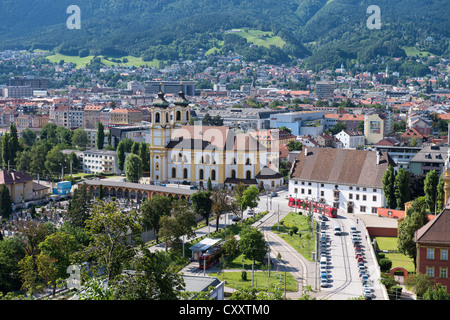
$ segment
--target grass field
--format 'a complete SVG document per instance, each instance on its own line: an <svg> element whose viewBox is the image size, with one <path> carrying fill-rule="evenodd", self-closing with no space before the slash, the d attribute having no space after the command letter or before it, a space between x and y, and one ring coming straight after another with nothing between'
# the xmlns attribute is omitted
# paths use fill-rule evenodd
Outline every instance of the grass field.
<svg viewBox="0 0 450 320"><path fill-rule="evenodd" d="M405 268L409 272L414 272L415 270L413 260L407 256L401 253L397 253L393 252L394 253L385 253L385 257L392 261L392 267L401 267ZM376 237L377 244L379 249L384 250L398 250L397 245L397 238L391 237Z"/></svg>
<svg viewBox="0 0 450 320"><path fill-rule="evenodd" d="M239 28L235 29L241 31L232 33L244 37L250 43L260 46L268 47L272 45L282 48L286 42L278 36L274 36L272 32L253 29Z"/></svg>
<svg viewBox="0 0 450 320"><path fill-rule="evenodd" d="M425 51L421 51L414 47L402 47L400 48L404 49L407 56L412 56L427 57L433 55L432 53Z"/></svg>
<svg viewBox="0 0 450 320"><path fill-rule="evenodd" d="M315 249L315 245L314 234L316 233L311 234L308 230L308 219L306 215L301 215L297 213L291 212L284 218L280 221L280 225L279 230L276 223L272 228L272 231L276 233L283 239L287 242L296 250L306 258L307 260L312 261L312 253ZM289 231L293 230L294 226L298 228L298 232L292 235L289 234ZM301 237L298 235L301 233Z"/></svg>
<svg viewBox="0 0 450 320"><path fill-rule="evenodd" d="M144 66L148 65L149 67L154 66L159 66L159 60L143 61L141 57L128 56L112 58L111 57L99 56L103 64L107 66L133 66L137 67ZM88 56L84 57L63 55L63 54L58 53L45 56L49 61L53 63L58 63L62 60L67 63L75 63L77 69L86 67L94 57L95 56ZM122 60L125 58L129 60L125 63L120 63L112 61L112 59L118 59Z"/></svg>
<svg viewBox="0 0 450 320"><path fill-rule="evenodd" d="M284 290L285 274L282 272L270 271L270 278L267 271L254 271L254 288L265 289L274 286L283 290ZM252 286L252 272L247 270L247 280L242 280L241 275L241 271L219 273L210 275L218 277L221 281L227 281L227 286L235 289L244 288L248 288ZM286 273L286 291L297 291L297 282L295 278L290 273Z"/></svg>

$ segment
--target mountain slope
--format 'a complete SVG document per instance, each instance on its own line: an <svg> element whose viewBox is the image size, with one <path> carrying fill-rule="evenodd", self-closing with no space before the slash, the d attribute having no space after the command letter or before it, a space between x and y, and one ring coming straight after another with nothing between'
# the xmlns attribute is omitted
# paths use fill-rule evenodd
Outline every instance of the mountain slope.
<svg viewBox="0 0 450 320"><path fill-rule="evenodd" d="M148 59L156 58L168 60L180 57L192 57L200 47L206 51L217 46L218 42L225 41L224 49L232 50L251 58L262 56L282 64L291 59L310 57L307 61L312 67L325 65L328 60L332 64L366 62L381 54L392 57L405 55L402 46L412 47L427 37L433 37L435 41L428 50L434 54L449 55L448 40L450 36L450 2L446 0L378 0L377 5L381 8L381 30L369 30L365 24L369 16L365 10L374 1L364 0L145 0L99 0L95 1L79 0L77 4L81 10L81 30L70 30L65 26L68 15L65 9L74 2L70 0L51 1L47 0L0 0L0 34L0 49L11 48L31 48L54 49L62 53L76 55L87 49L93 54L142 56ZM233 37L226 37L222 31L242 27L273 32L287 43L281 48L253 48Z"/></svg>

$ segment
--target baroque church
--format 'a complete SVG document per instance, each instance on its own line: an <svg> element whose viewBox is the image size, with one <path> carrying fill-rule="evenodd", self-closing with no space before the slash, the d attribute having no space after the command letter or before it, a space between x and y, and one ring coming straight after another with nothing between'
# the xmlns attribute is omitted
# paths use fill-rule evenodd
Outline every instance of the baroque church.
<svg viewBox="0 0 450 320"><path fill-rule="evenodd" d="M227 126L203 126L200 121L191 126L191 107L182 90L178 93L178 97L172 102L167 101L161 89L152 105L149 132L146 137L146 141L150 144L150 177L151 183L161 185L169 183L194 185L201 189L206 187L209 179L213 186L225 186L230 187L241 182L247 185L253 185L273 190L283 185L283 178L278 172L278 163L272 160L279 155L273 150L268 150L248 133L236 133Z"/></svg>

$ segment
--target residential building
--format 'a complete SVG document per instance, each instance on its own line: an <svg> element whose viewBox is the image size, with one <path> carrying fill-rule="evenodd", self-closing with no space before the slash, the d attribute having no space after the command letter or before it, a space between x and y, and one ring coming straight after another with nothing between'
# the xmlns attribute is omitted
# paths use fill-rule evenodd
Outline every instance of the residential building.
<svg viewBox="0 0 450 320"><path fill-rule="evenodd" d="M395 163L397 164L396 171L402 168L405 170L410 171L410 161L416 154L423 149L420 147L396 146L378 145L374 145L375 151L387 152Z"/></svg>
<svg viewBox="0 0 450 320"><path fill-rule="evenodd" d="M54 123L58 126L64 127L69 129L84 128L84 113L83 109L78 107L65 105L55 105L50 108L49 113L49 121Z"/></svg>
<svg viewBox="0 0 450 320"><path fill-rule="evenodd" d="M142 114L141 110L133 108L119 108L112 110L109 112L110 120L110 125L119 124L124 124L128 125L137 124L141 124L142 120Z"/></svg>
<svg viewBox="0 0 450 320"><path fill-rule="evenodd" d="M101 113L106 107L102 105L88 105L84 107L84 128L87 129L92 129L96 128L98 122L101 122ZM108 115L108 123L109 121L109 113Z"/></svg>
<svg viewBox="0 0 450 320"><path fill-rule="evenodd" d="M364 131L365 139L367 144L375 144L381 140L385 137L385 117L379 114L364 115Z"/></svg>
<svg viewBox="0 0 450 320"><path fill-rule="evenodd" d="M342 123L345 124L347 130L354 131L358 131L358 129L359 123L364 121L364 115L352 114L340 114L326 113L325 116L325 125L324 129L331 129L332 127L338 123Z"/></svg>
<svg viewBox="0 0 450 320"><path fill-rule="evenodd" d="M446 289L447 293L450 293L450 279L449 275L450 263L449 257L450 247L450 203L447 203L443 211L421 228L415 232L414 239L417 249L416 268L416 272L419 273L428 275L435 283L439 283Z"/></svg>
<svg viewBox="0 0 450 320"><path fill-rule="evenodd" d="M331 206L348 213L360 213L377 214L377 208L385 206L385 200L382 188L382 177L389 164L396 165L387 153L361 150L314 147L307 147L301 152L292 165L289 180L289 192L290 196L321 203Z"/></svg>
<svg viewBox="0 0 450 320"><path fill-rule="evenodd" d="M29 86L4 86L2 90L2 96L6 98L17 98L32 97L33 95L33 88Z"/></svg>
<svg viewBox="0 0 450 320"><path fill-rule="evenodd" d="M136 142L147 142L146 139L147 136L151 127L150 125L135 125L133 126L113 126L110 128L111 138L111 145L116 148L119 142L124 139L128 138Z"/></svg>
<svg viewBox="0 0 450 320"><path fill-rule="evenodd" d="M34 182L32 177L26 173L22 172L11 172L7 170L0 170L0 185L4 184L9 189L11 200L14 204L18 204L30 201L43 199L49 192L50 188L35 182Z"/></svg>
<svg viewBox="0 0 450 320"><path fill-rule="evenodd" d="M156 94L159 92L163 92L166 94L177 94L181 90L188 96L195 96L195 89L196 81L185 81L181 82L177 81L145 81L144 84L145 92L148 94Z"/></svg>
<svg viewBox="0 0 450 320"><path fill-rule="evenodd" d="M317 81L315 85L315 92L317 97L322 100L327 100L333 98L334 95L335 83L334 81Z"/></svg>
<svg viewBox="0 0 450 320"><path fill-rule="evenodd" d="M363 133L359 131L342 130L342 131L336 134L336 138L340 140L343 144L343 148L350 149L359 149L364 147L365 143L365 137Z"/></svg>
<svg viewBox="0 0 450 320"><path fill-rule="evenodd" d="M308 135L315 136L324 133L324 111L301 111L299 112L293 112L274 114L270 115L270 127L275 128L286 127L290 129L292 134L296 136L301 136Z"/></svg>
<svg viewBox="0 0 450 320"><path fill-rule="evenodd" d="M445 159L447 159L449 148L448 146L440 146L432 145L430 146L426 146L414 155L414 156L410 161L410 171L416 175L426 175L430 170L435 170L438 175L442 174L442 169L445 163Z"/></svg>
<svg viewBox="0 0 450 320"><path fill-rule="evenodd" d="M83 164L83 173L97 174L106 172L107 173L120 174L121 172L118 166L116 151L101 150L95 149L84 150L82 158Z"/></svg>

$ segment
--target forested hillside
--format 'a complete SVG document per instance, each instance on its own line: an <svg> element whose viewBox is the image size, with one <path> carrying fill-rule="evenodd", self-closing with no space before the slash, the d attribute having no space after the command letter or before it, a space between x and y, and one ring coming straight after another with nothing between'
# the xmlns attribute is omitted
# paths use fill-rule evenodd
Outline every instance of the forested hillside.
<svg viewBox="0 0 450 320"><path fill-rule="evenodd" d="M382 28L369 30L365 24L369 16L365 11L374 1L362 0L138 0L100 0L96 1L80 0L75 4L81 8L81 29L70 30L65 26L69 14L65 13L68 6L75 3L71 0L0 0L0 30L1 34L0 49L37 48L55 50L63 54L78 55L83 54L117 56L129 55L140 56L147 60L155 59L168 60L180 58L194 58L198 49L209 50L216 47L218 53L236 52L248 60L262 59L276 63L288 63L298 58L307 58L306 65L312 68L336 67L342 64L367 63L378 57L406 57L403 47L416 47L438 55L449 56L450 4L449 0L380 0L375 4L380 7ZM247 28L265 31L271 31L286 43L282 46L250 46L243 37L223 33L234 28Z"/></svg>

